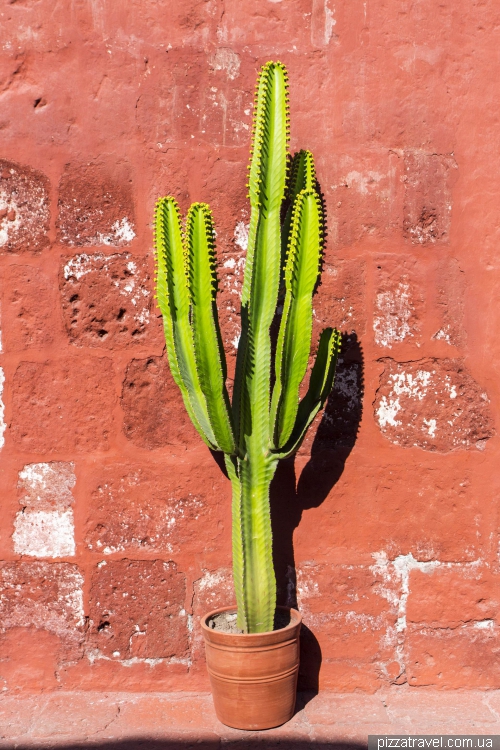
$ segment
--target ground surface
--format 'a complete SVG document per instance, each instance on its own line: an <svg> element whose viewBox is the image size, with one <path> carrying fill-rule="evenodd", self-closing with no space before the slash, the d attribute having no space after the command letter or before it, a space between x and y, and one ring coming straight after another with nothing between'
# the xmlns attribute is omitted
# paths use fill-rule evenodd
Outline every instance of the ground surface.
<svg viewBox="0 0 500 750"><path fill-rule="evenodd" d="M324 692L316 696L300 693L296 715L286 726L264 732L245 732L224 727L215 717L210 694L204 693L180 694L102 693L90 692L54 693L24 696L5 696L0 699L0 748L47 747L69 748L81 745L131 750L141 747L153 749L184 748L269 748L277 746L297 750L308 747L337 748L350 746L366 747L368 734L500 734L500 691L481 692L473 691L451 693L404 689L386 691L371 695Z"/></svg>

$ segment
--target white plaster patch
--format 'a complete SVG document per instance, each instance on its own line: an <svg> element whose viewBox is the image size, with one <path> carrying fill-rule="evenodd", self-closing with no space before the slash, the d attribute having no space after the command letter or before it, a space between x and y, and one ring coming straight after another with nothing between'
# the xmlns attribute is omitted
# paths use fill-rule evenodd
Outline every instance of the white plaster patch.
<svg viewBox="0 0 500 750"><path fill-rule="evenodd" d="M375 189L377 188L379 182L387 176L374 171L370 171L365 174L355 171L350 171L341 183L344 184L349 188L353 188L363 195L367 195Z"/></svg>
<svg viewBox="0 0 500 750"><path fill-rule="evenodd" d="M410 323L414 311L410 286L406 280L402 280L395 289L382 292L376 294L373 327L376 344L383 347L391 348L394 344L402 342L406 338L414 335Z"/></svg>
<svg viewBox="0 0 500 750"><path fill-rule="evenodd" d="M216 71L220 70L225 71L228 79L233 80L238 77L241 63L239 55L229 48L219 48L212 57L211 62L211 67Z"/></svg>
<svg viewBox="0 0 500 750"><path fill-rule="evenodd" d="M72 490L76 482L75 469L74 463L70 462L55 462L28 464L19 472L18 487L22 492L19 501L22 506L37 509L56 509L61 510L71 507L74 501Z"/></svg>
<svg viewBox="0 0 500 750"><path fill-rule="evenodd" d="M457 569L464 578L477 578L478 570L484 563L481 559L463 563L443 562L438 560L422 561L416 560L411 553L397 556L394 560L390 560L385 551L373 553L374 565L370 568L375 578L382 579L375 584L373 590L390 604L395 617L394 624L390 624L384 634L381 645L392 647L394 651L394 658L398 663L402 674L405 670L405 640L407 625L407 609L408 599L411 594L410 583L410 575L412 570L418 570L425 574L431 574L438 568ZM473 629L491 629L491 619L473 623ZM385 671L385 664L380 665Z"/></svg>
<svg viewBox="0 0 500 750"><path fill-rule="evenodd" d="M5 414L5 409L3 401L3 391L5 380L3 368L0 367L0 449L2 448L5 442L4 434L6 429L6 426L4 418Z"/></svg>
<svg viewBox="0 0 500 750"><path fill-rule="evenodd" d="M76 481L73 463L65 462L27 464L19 473L18 487L21 491L19 502L23 507L16 515L13 535L14 551L18 554L41 558L54 558L71 556L75 554L73 505L74 499L71 491Z"/></svg>
<svg viewBox="0 0 500 750"><path fill-rule="evenodd" d="M73 510L69 509L64 511L21 511L17 513L14 525L15 529L13 534L14 550L17 554L41 558L54 558L74 556L75 551Z"/></svg>
<svg viewBox="0 0 500 750"><path fill-rule="evenodd" d="M393 426L397 426L401 424L401 422L395 419L401 408L399 399L386 398L386 396L383 396L380 401L376 414L380 427L382 428L388 425Z"/></svg>
<svg viewBox="0 0 500 750"><path fill-rule="evenodd" d="M432 337L433 339L438 340L442 340L451 345L451 339L450 335L451 327L447 325L437 331Z"/></svg>
<svg viewBox="0 0 500 750"><path fill-rule="evenodd" d="M333 30L336 23L334 16L334 10L330 8L328 0L313 0L312 8L311 29L311 40L314 45L322 47L328 45L334 35Z"/></svg>
<svg viewBox="0 0 500 750"><path fill-rule="evenodd" d="M112 240L109 242L104 242L104 244L122 244L131 242L136 236L133 226L127 217L124 217L121 221L117 221L111 226L112 234Z"/></svg>
<svg viewBox="0 0 500 750"><path fill-rule="evenodd" d="M202 577L197 582L197 587L199 591L212 590L216 589L220 586L226 586L228 577L227 570L222 569L214 572L209 571L205 571Z"/></svg>
<svg viewBox="0 0 500 750"><path fill-rule="evenodd" d="M243 221L239 221L236 226L234 232L235 240L235 244L239 246L243 251L247 251L248 245L249 228L249 224L247 224Z"/></svg>

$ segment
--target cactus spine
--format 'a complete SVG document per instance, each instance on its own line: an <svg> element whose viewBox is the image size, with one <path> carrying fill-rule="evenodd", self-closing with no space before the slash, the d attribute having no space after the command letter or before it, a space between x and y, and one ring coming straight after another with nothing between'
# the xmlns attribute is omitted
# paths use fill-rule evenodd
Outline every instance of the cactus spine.
<svg viewBox="0 0 500 750"><path fill-rule="evenodd" d="M312 296L318 279L323 238L323 219L312 154L303 150L290 159L288 153L289 125L287 72L281 63L270 62L262 67L257 83L248 189L251 211L247 256L241 299L241 335L238 348L232 405L226 387L226 365L219 327L216 300L217 286L213 221L208 205L196 202L189 209L184 230L176 200L170 196L157 201L155 215L156 284L158 303L163 317L167 351L172 375L181 391L187 411L205 443L214 450L223 452L233 491L232 511L233 569L239 626L248 633L272 631L276 604L276 584L273 564L269 488L279 460L292 454L299 448L308 428L331 391L340 344L340 334L330 327L322 332L306 395L299 401L299 388L307 370L312 330ZM273 363L270 329L275 316L279 297L284 303Z"/></svg>

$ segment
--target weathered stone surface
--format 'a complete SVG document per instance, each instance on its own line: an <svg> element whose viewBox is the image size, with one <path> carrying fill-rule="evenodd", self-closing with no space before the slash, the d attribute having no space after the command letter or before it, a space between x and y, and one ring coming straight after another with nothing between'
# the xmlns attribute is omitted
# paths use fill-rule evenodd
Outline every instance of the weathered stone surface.
<svg viewBox="0 0 500 750"><path fill-rule="evenodd" d="M435 627L457 628L466 622L479 629L491 627L499 609L500 603L500 581L498 575L493 574L484 564L471 563L466 565L460 564L436 565L427 570L411 570L409 585L411 593L408 599L407 618L408 622L421 623Z"/></svg>
<svg viewBox="0 0 500 750"><path fill-rule="evenodd" d="M399 588L397 580L393 588L385 567L378 565L327 565L302 562L297 567L297 598L307 631L304 638L299 679L304 686L314 687L314 664L318 665L318 644L329 643L328 649L321 659L320 683L323 687L339 691L347 689L349 675L352 680L351 688L372 692L380 682L393 682L398 680L403 667L398 661L398 641L396 626Z"/></svg>
<svg viewBox="0 0 500 750"><path fill-rule="evenodd" d="M413 686L424 686L451 689L498 689L500 685L500 663L498 659L498 651L500 647L500 627L492 620L467 624L453 629L441 628L436 629L415 627L407 634L407 667L408 685Z"/></svg>
<svg viewBox="0 0 500 750"><path fill-rule="evenodd" d="M84 253L65 258L60 278L60 287L63 312L67 331L71 341L79 346L103 347L108 349L144 344L153 326L160 341L160 327L157 323L153 299L153 282L150 275L148 259L126 253L109 255Z"/></svg>
<svg viewBox="0 0 500 750"><path fill-rule="evenodd" d="M314 298L314 307L312 345L316 349L321 331L326 327L335 327L343 333L351 334L355 332L358 337L365 333L366 325L366 276L364 260L359 258L349 258L331 257L327 255L321 279L321 284Z"/></svg>
<svg viewBox="0 0 500 750"><path fill-rule="evenodd" d="M382 432L391 442L404 447L416 446L426 450L445 452L453 450L476 448L483 451L486 442L494 433L488 396L470 374L460 360L444 359L424 359L412 362L398 363L390 359L383 359L384 370L380 378L380 386L377 392L374 407L375 418Z"/></svg>
<svg viewBox="0 0 500 750"><path fill-rule="evenodd" d="M41 349L51 346L62 331L62 327L57 311L57 293L52 279L38 267L14 265L5 268L3 281L4 307L4 316L3 335L6 351L17 351L27 349Z"/></svg>
<svg viewBox="0 0 500 750"><path fill-rule="evenodd" d="M13 538L15 552L39 558L47 557L52 558L74 556L75 550L73 505L74 499L71 491L75 484L74 464L67 462L50 462L52 463L27 464L19 474L18 489L20 493L19 502L23 508L16 514Z"/></svg>
<svg viewBox="0 0 500 750"><path fill-rule="evenodd" d="M163 340L157 317L138 327L134 291L150 289L152 211L159 195L176 195L184 215L192 201L207 201L213 209L220 266L220 313L231 388L239 329L239 301L250 215L245 188L256 72L267 59L282 59L290 74L290 151L311 148L326 208L326 239L322 282L315 297L314 346L324 325L338 325L346 337L334 391L298 456L280 467L272 492L279 596L293 598L295 569L319 590L304 601L313 619L303 638L302 685L340 690L376 691L415 675L419 684L478 684L499 656L483 634L472 649L467 633L482 633L473 624L497 619L487 577L468 579L471 564L494 565L498 545L499 447L492 425L498 422L500 351L498 232L500 228L497 111L492 83L497 65L499 13L496 1L443 3L373 0L367 4L329 1L174 0L162 6L149 0L120 3L17 0L3 4L0 70L2 155L15 170L0 178L0 236L8 237L0 254L1 319L0 402L0 557L17 565L19 555L60 554L53 524L41 545L34 519L75 516L62 538L74 540L75 556L66 560L91 574L98 562L129 558L173 560L186 577L185 611L193 615L189 656L119 659L92 648L69 665L62 653L71 624L61 636L33 625L9 625L0 644L0 676L8 672L7 689L124 690L209 690L196 620L202 609L232 600L230 486L192 426L162 356ZM74 464L75 486L49 496L25 485L15 495L20 473L31 465ZM62 271L78 254L92 258L80 280ZM124 590L117 575L115 596L142 589L140 580ZM129 261L136 262L135 289L127 292ZM333 616L315 632L314 617ZM89 578L85 586L84 616L88 615ZM418 371L430 372L426 392ZM379 567L370 590L370 567ZM427 628L415 652L411 643ZM24 190L21 211L12 207Z"/></svg>
<svg viewBox="0 0 500 750"><path fill-rule="evenodd" d="M405 183L405 194L403 228L404 235L415 244L429 244L448 241L451 222L451 186L456 177L457 163L452 155L431 154L418 151L410 151L405 153L404 159L405 171L404 177Z"/></svg>
<svg viewBox="0 0 500 750"><path fill-rule="evenodd" d="M389 348L406 340L419 342L421 329L425 308L424 290L418 260L401 256L383 255L377 259L375 271L376 281L376 289L374 303L373 329L375 342L378 346Z"/></svg>
<svg viewBox="0 0 500 750"><path fill-rule="evenodd" d="M200 439L190 421L185 409L180 392L173 380L168 367L167 358L163 356L132 360L127 367L122 392L121 403L124 415L124 431L127 438L137 445L151 450L171 444L188 444Z"/></svg>
<svg viewBox="0 0 500 750"><path fill-rule="evenodd" d="M228 483L215 463L203 467L203 482L197 475L198 466L184 465L179 461L174 464L165 462L156 467L115 463L107 465L93 475L90 484L90 500L86 525L86 543L90 550L106 555L124 552L128 554L156 553L173 555L176 559L179 554L196 555L201 547L207 552L219 549L221 530L217 512L220 495L227 497Z"/></svg>
<svg viewBox="0 0 500 750"><path fill-rule="evenodd" d="M451 258L442 260L439 266L437 276L437 303L440 319L440 327L432 337L437 340L442 340L452 346L462 347L466 340L466 331L464 325L465 287L465 274L456 259Z"/></svg>
<svg viewBox="0 0 500 750"><path fill-rule="evenodd" d="M49 243L48 231L50 218L49 201L49 181L41 172L4 160L0 160L0 253L4 252L21 253L27 251L38 252L44 249Z"/></svg>
<svg viewBox="0 0 500 750"><path fill-rule="evenodd" d="M43 690L55 690L58 686L57 671L62 660L75 655L67 652L67 648L62 647L62 638L53 632L43 629L38 625L33 624L29 626L19 626L9 627L0 634L0 688L7 694L20 691L39 692ZM17 733L22 734L21 730L23 717L19 716L16 722L9 721L8 726L2 719L2 704L0 700L0 737L13 736ZM28 720L28 727L32 723Z"/></svg>
<svg viewBox="0 0 500 750"><path fill-rule="evenodd" d="M83 577L78 567L68 563L26 562L0 563L0 615L1 629L4 631L10 628L35 628L49 631L60 637L63 646L71 655L78 648L83 636L84 619L83 602Z"/></svg>
<svg viewBox="0 0 500 750"><path fill-rule="evenodd" d="M57 223L58 239L64 244L78 247L107 245L116 247L129 244L135 238L135 229L134 208L130 180L125 171L119 176L111 175L102 165L90 163L82 166L67 165L59 184L58 213Z"/></svg>
<svg viewBox="0 0 500 750"><path fill-rule="evenodd" d="M12 385L13 391L12 408L13 412L12 439L25 450L50 453L68 450L103 450L107 449L113 422L112 410L116 402L113 379L114 372L111 360L104 358L88 359L69 359L64 361L22 362L15 372Z"/></svg>
<svg viewBox="0 0 500 750"><path fill-rule="evenodd" d="M95 655L122 660L137 658L146 659L181 658L186 655L188 647L187 615L184 609L186 590L185 576L177 570L175 563L158 560L126 560L104 561L98 565L93 575L90 593L90 619L89 646L97 651Z"/></svg>
<svg viewBox="0 0 500 750"><path fill-rule="evenodd" d="M239 54L227 48L214 51L209 59L203 59L184 42L180 46L170 50L168 67L152 66L142 88L142 93L137 108L137 120L140 131L146 143L154 145L158 150L167 150L170 144L187 139L196 138L196 144L203 142L223 147L247 144L251 129L251 110L248 104L254 82L247 68L240 78ZM186 86L186 76L202 79L207 73L208 78L206 87ZM179 104L178 96L181 91L183 104Z"/></svg>
<svg viewBox="0 0 500 750"><path fill-rule="evenodd" d="M354 156L344 154L337 156L332 154L319 174L320 184L325 178L325 191L328 201L327 225L328 229L328 241L338 246L350 246L363 239L389 234L397 228L399 221L398 203L401 190L399 178L401 171L400 159L395 153L384 149L371 151Z"/></svg>

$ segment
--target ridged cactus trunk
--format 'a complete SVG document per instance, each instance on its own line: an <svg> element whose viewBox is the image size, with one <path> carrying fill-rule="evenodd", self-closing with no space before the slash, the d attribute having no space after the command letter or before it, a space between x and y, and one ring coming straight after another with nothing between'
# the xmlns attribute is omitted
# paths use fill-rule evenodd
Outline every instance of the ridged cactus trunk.
<svg viewBox="0 0 500 750"><path fill-rule="evenodd" d="M269 62L262 69L257 83L252 146L248 185L251 210L248 246L241 300L241 333L238 348L232 405L226 387L226 365L216 306L217 283L213 221L207 204L196 203L189 209L184 229L176 200L169 196L158 201L155 214L156 281L158 302L162 313L170 368L192 421L206 444L213 450L223 452L232 487L233 570L239 627L249 634L273 630L276 601L276 583L273 563L270 506L270 486L279 460L293 454L301 444L309 426L331 392L340 344L339 331L329 328L322 332L306 395L300 400L298 391L307 371L312 333L312 297L318 279L323 238L322 206L317 189L312 153L303 150L290 159L288 152L289 129L287 72L281 63ZM282 309L274 358L270 329L277 315L278 302Z"/></svg>

